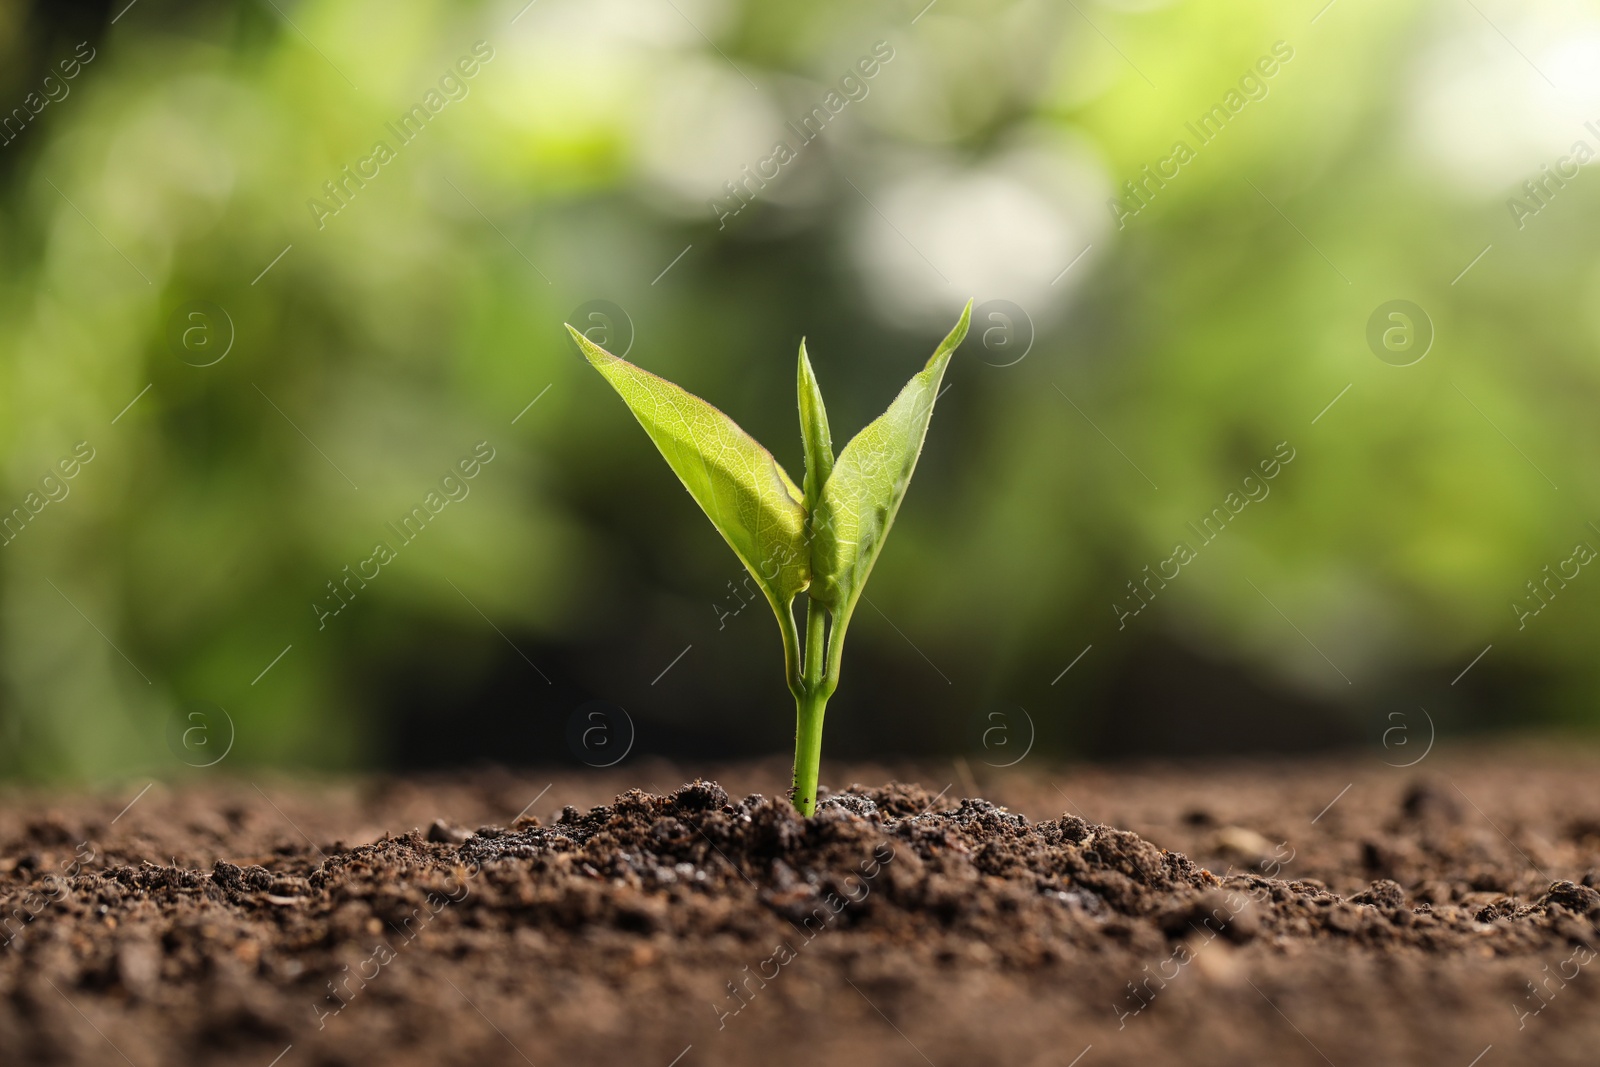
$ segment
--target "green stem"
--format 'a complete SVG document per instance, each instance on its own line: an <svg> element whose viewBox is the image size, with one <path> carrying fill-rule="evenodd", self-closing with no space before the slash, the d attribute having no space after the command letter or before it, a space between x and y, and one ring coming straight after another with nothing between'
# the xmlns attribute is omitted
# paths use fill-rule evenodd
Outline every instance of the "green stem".
<svg viewBox="0 0 1600 1067"><path fill-rule="evenodd" d="M822 731L826 698L819 695L807 694L797 698L797 722L793 788L793 803L802 816L809 817L815 813L820 766Z"/></svg>
<svg viewBox="0 0 1600 1067"><path fill-rule="evenodd" d="M826 618L826 609L808 597L804 677L803 681L809 691L819 686L824 680L824 630Z"/></svg>
<svg viewBox="0 0 1600 1067"><path fill-rule="evenodd" d="M842 651L845 635L853 608L852 604L844 613L833 615L830 629L825 679L829 696L836 689L839 682L841 671Z"/></svg>
<svg viewBox="0 0 1600 1067"><path fill-rule="evenodd" d="M798 701L804 692L798 635L793 615L793 604L792 600L780 608L773 600L772 605L778 620L784 644L786 679L790 691Z"/></svg>
<svg viewBox="0 0 1600 1067"><path fill-rule="evenodd" d="M820 766L822 731L826 704L836 685L837 678L826 669L825 656L826 608L808 597L804 671L796 695L797 721L792 800L801 815L808 817L814 814Z"/></svg>

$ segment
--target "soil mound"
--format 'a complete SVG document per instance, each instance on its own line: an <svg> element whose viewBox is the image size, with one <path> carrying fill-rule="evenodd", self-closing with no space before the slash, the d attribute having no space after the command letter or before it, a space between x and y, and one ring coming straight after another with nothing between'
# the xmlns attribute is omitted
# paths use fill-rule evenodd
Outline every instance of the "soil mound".
<svg viewBox="0 0 1600 1067"><path fill-rule="evenodd" d="M1095 1047L1098 1062L1145 1062L1180 1030L1196 1036L1185 1063L1229 1062L1273 1031L1276 1063L1326 1062L1332 1053L1376 1055L1360 1034L1335 1034L1352 1017L1382 1018L1407 1003L1414 1014L1366 1034L1395 1042L1382 1062L1435 1062L1416 1036L1444 1023L1436 1013L1470 1004L1501 1014L1501 1030L1522 1031L1561 996L1578 1013L1595 1004L1585 969L1600 938L1600 891L1576 881L1552 881L1532 897L1449 889L1448 858L1407 852L1408 885L1382 876L1346 898L1315 878L1289 879L1294 852L1251 831L1184 816L1223 855L1251 858L1246 870L1211 871L1136 834L1069 815L1035 821L979 798L955 802L911 784L826 793L815 818L802 820L783 798L730 797L718 784L697 780L665 795L632 790L606 805L469 831L446 823L352 847L314 844L194 865L119 862L126 844L104 828L104 853L87 855L70 818L32 818L0 851L0 1042L7 1063L452 1064L577 1062L680 1063L808 1062L1065 1063ZM1403 826L1460 819L1417 793L1386 840L1401 852ZM1319 1043L1282 1025L1292 1015L1320 1036ZM1366 844L1359 864L1370 872L1386 866ZM1435 1015L1416 1015L1421 991Z"/></svg>

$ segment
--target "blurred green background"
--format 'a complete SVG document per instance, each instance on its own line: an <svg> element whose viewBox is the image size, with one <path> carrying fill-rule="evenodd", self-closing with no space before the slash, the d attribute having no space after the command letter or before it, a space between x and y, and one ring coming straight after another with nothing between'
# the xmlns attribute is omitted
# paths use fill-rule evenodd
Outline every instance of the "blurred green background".
<svg viewBox="0 0 1600 1067"><path fill-rule="evenodd" d="M108 5L6 4L0 18L0 441L8 528L0 555L0 775L77 780L208 763L326 768L574 761L573 717L597 700L628 710L640 754L702 759L787 751L794 728L775 625L760 604L734 614L739 565L560 327L571 319L727 411L800 474L792 362L804 334L842 441L883 408L974 296L981 312L949 375L919 472L855 625L826 735L828 756L946 753L1000 764L1029 740L1040 755L1272 750L1380 742L1424 708L1440 733L1596 723L1600 589L1577 546L1600 546L1597 181L1575 146L1600 147L1599 15L1593 5L1113 0L772 5L746 0L509 0L503 3L116 0ZM483 441L491 456L411 543L389 531ZM396 553L334 616L330 590L382 540ZM1173 579L1142 584L1184 542L1195 551ZM1194 528L1217 507L1228 522L1209 543ZM1266 482L1261 462L1294 455Z"/></svg>

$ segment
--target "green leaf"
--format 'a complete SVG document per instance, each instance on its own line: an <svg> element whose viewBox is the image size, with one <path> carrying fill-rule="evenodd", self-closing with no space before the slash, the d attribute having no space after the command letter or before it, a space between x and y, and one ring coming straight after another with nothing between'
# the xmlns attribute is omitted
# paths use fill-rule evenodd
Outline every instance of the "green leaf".
<svg viewBox="0 0 1600 1067"><path fill-rule="evenodd" d="M810 597L827 605L835 617L835 629L848 619L886 539L914 471L947 363L968 332L971 310L970 300L956 325L919 373L905 386L886 412L856 435L839 454L813 512L811 552L813 579Z"/></svg>
<svg viewBox="0 0 1600 1067"><path fill-rule="evenodd" d="M804 502L808 512L814 509L832 470L835 457L824 403L802 338L800 345L797 378L798 403L805 454Z"/></svg>
<svg viewBox="0 0 1600 1067"><path fill-rule="evenodd" d="M803 494L771 454L721 411L678 386L605 351L568 324L568 330L587 359L617 391L678 477L762 588L777 613L787 612L795 595L810 584L810 571Z"/></svg>

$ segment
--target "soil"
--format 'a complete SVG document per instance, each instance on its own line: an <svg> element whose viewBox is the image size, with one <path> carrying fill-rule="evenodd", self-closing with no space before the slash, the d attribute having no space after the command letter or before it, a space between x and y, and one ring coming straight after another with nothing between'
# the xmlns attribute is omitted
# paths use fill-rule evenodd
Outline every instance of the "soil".
<svg viewBox="0 0 1600 1067"><path fill-rule="evenodd" d="M1600 1037L1600 831L1599 754L1584 749L1525 748L1437 751L1415 768L1394 769L1372 754L1293 762L1092 768L824 767L828 778L868 783L829 794L813 820L800 820L782 798L786 769L778 762L715 768L716 785L671 767L649 762L583 776L496 772L446 778L320 783L207 779L97 796L9 795L0 819L0 1062L11 1064L445 1065L595 1063L688 1067L704 1064L1337 1064L1592 1064Z"/></svg>

